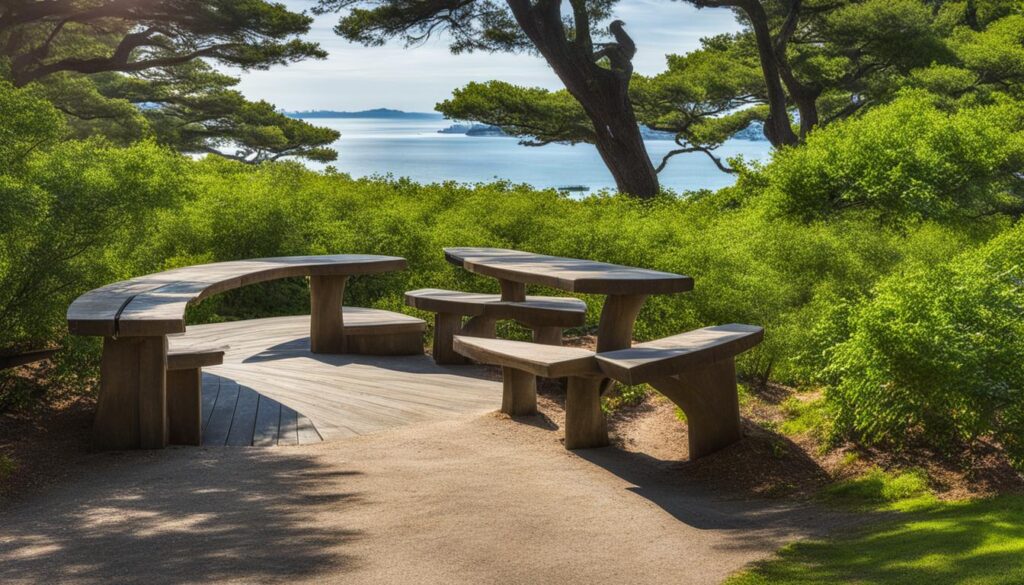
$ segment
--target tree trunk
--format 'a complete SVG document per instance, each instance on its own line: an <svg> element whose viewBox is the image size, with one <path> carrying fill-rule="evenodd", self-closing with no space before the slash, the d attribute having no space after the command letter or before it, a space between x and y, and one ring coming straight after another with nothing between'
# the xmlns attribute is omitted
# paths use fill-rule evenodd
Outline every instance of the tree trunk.
<svg viewBox="0 0 1024 585"><path fill-rule="evenodd" d="M776 58L774 45L766 14L757 0L750 0L740 4L741 9L745 12L751 22L758 50L759 58L766 86L769 109L769 113L764 125L764 134L774 147L797 144L799 139L792 129L787 108L787 97L782 85L778 63Z"/></svg>
<svg viewBox="0 0 1024 585"><path fill-rule="evenodd" d="M618 96L609 95L602 92L582 92L578 94L570 89L571 92L581 104L593 123L596 136L595 145L603 160L613 177L620 192L643 198L649 198L657 195L660 189L657 173L648 155L630 102Z"/></svg>
<svg viewBox="0 0 1024 585"><path fill-rule="evenodd" d="M640 198L653 198L660 190L657 173L647 153L628 93L631 71L613 71L597 65L588 34L571 42L567 38L558 0L542 0L532 3L528 0L506 0L520 26L552 68L572 96L580 103L593 125L595 132L595 146L613 177L620 192Z"/></svg>

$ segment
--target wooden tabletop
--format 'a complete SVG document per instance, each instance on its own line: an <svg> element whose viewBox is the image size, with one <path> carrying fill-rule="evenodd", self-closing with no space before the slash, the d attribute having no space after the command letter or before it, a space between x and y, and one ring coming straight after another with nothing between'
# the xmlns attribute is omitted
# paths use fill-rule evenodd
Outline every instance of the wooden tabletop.
<svg viewBox="0 0 1024 585"><path fill-rule="evenodd" d="M306 276L344 276L388 272L406 268L406 260L399 257L371 255L341 254L333 255L266 258L225 262L183 267L115 283L88 292L74 301L67 311L69 331L77 335L114 336L138 336L184 332L184 312L188 303L219 293L251 284L284 278Z"/></svg>
<svg viewBox="0 0 1024 585"><path fill-rule="evenodd" d="M474 273L514 282L552 287L571 292L616 295L636 295L665 294L689 291L693 288L693 280L688 276L586 260L550 256L513 250L492 248L444 248L445 256L448 261Z"/></svg>

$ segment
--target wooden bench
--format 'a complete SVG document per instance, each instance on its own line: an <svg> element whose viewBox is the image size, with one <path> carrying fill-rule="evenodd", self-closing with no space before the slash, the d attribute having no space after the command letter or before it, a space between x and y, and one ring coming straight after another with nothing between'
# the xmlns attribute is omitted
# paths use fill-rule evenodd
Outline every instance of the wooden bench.
<svg viewBox="0 0 1024 585"><path fill-rule="evenodd" d="M167 410L167 424L168 440L169 444L190 445L202 445L202 367L219 365L223 363L226 347L198 347L187 345L183 335L169 336L166 374Z"/></svg>
<svg viewBox="0 0 1024 585"><path fill-rule="evenodd" d="M435 322L433 344L433 357L437 364L453 364L466 363L467 359L453 350L453 337L459 334L477 337L494 337L496 322L500 320L513 320L533 330L533 342L549 345L561 345L562 333L564 328L584 325L586 316L586 304L578 299L567 297L526 296L520 301L503 301L501 295L495 294L469 293L439 289L420 289L405 293L406 304L417 309L435 313Z"/></svg>
<svg viewBox="0 0 1024 585"><path fill-rule="evenodd" d="M104 337L99 399L94 427L94 445L101 449L160 448L168 444L167 375L169 368L168 335L185 332L185 311L189 304L219 293L256 283L285 278L308 277L310 285L310 349L316 353L347 353L349 341L353 350L387 351L389 347L399 352L408 352L410 339L415 335L420 353L422 349L422 326L413 334L407 323L384 323L372 328L368 320L382 317L394 322L394 312L362 313L363 324L346 331L342 303L347 279L353 275L374 274L404 269L407 262L401 257L343 254L339 255L285 257L234 261L179 268L115 283L88 292L74 301L68 310L67 319L70 334ZM403 339L383 341L370 339L375 335L383 337L398 335Z"/></svg>
<svg viewBox="0 0 1024 585"><path fill-rule="evenodd" d="M601 385L603 378L611 378L630 385L648 383L680 407L687 416L690 458L695 460L740 440L741 431L735 371L735 356L757 345L763 338L763 329L753 325L731 324L704 328L610 352L594 353L584 349L564 347L557 348L524 342L456 336L454 344L455 350L479 362L503 366L503 411L513 416L536 413L536 376L569 377L566 405L565 444L567 449L598 447L608 444L606 425L600 406Z"/></svg>

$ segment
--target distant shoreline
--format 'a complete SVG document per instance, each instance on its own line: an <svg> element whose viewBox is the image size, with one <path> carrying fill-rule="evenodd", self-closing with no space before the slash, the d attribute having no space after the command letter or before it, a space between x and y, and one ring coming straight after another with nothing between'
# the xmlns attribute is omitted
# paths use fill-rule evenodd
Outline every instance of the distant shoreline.
<svg viewBox="0 0 1024 585"><path fill-rule="evenodd" d="M296 111L284 112L286 116L293 118L316 119L343 118L348 119L395 119L440 120L444 119L443 114L430 112L408 112L385 108L378 108L369 110L353 111L314 110L308 111Z"/></svg>

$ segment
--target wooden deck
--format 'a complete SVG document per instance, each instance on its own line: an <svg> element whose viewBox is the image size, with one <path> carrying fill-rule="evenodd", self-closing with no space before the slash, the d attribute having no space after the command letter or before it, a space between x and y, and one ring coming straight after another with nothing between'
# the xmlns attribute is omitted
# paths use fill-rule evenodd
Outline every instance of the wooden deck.
<svg viewBox="0 0 1024 585"><path fill-rule="evenodd" d="M228 345L223 365L203 369L203 445L260 446L304 444L381 431L398 426L470 413L496 410L501 404L501 383L480 366L436 366L429 356L388 357L314 354L309 351L309 316L294 316L187 327L187 342L210 346Z"/></svg>

